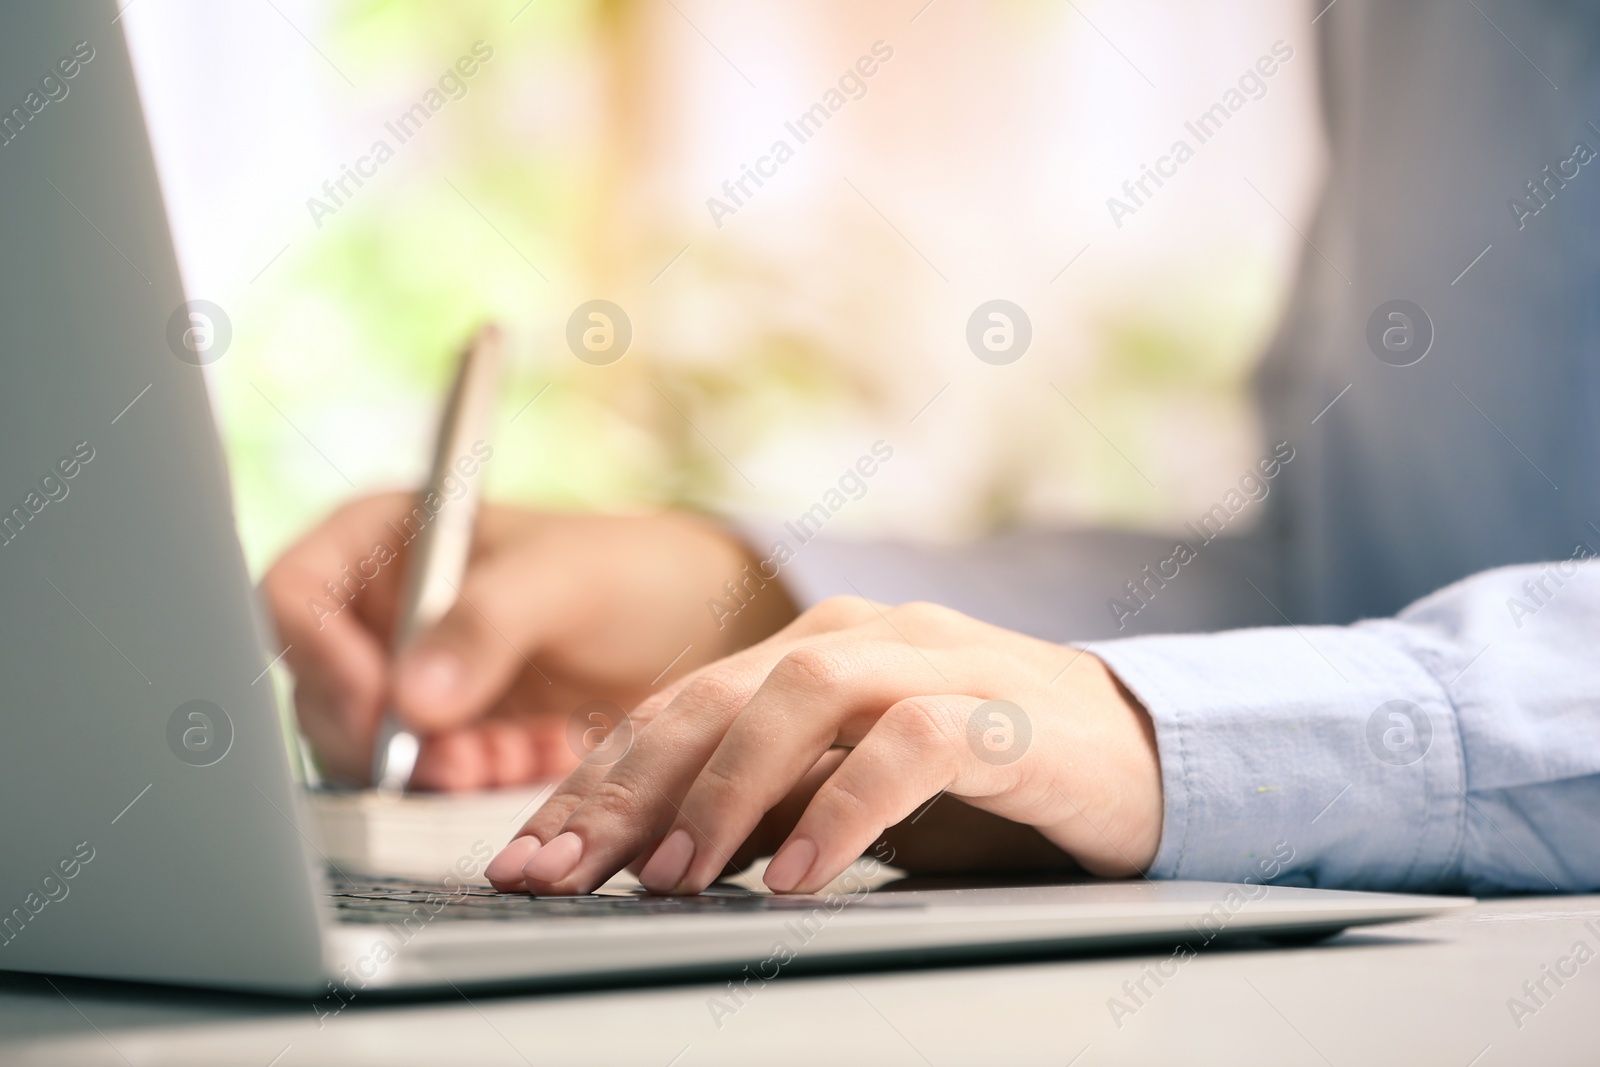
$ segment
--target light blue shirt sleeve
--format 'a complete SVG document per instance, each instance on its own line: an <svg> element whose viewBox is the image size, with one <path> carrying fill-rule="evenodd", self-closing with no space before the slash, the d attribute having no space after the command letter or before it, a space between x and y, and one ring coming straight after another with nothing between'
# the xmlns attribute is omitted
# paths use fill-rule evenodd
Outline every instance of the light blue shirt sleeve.
<svg viewBox="0 0 1600 1067"><path fill-rule="evenodd" d="M1477 574L1410 605L1395 618L1339 627L1283 627L1194 635L1140 637L1089 644L1144 704L1154 721L1162 769L1165 823L1151 877L1238 881L1260 872L1260 857L1293 853L1280 882L1313 886L1474 893L1593 891L1600 887L1600 563L1573 559L1551 564L1510 567ZM1593 556L1585 544L1574 555Z"/></svg>

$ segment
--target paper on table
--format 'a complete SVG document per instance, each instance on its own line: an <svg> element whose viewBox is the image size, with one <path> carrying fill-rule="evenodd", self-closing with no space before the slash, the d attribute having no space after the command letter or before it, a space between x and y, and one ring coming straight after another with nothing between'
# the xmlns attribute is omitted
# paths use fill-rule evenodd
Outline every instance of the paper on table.
<svg viewBox="0 0 1600 1067"><path fill-rule="evenodd" d="M526 788L450 794L410 793L390 796L374 791L309 791L308 798L320 826L326 857L348 874L439 882L449 873L460 878L458 861L477 873L471 882L487 884L481 873L486 864L485 856L498 852L555 786L555 782Z"/></svg>

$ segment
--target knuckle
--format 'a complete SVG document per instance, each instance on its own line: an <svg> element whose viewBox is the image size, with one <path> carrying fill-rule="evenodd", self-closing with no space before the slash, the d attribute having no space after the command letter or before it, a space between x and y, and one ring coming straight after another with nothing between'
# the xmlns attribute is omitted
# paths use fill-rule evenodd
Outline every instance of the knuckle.
<svg viewBox="0 0 1600 1067"><path fill-rule="evenodd" d="M636 728L642 727L650 722L660 715L677 695L676 690L658 690L639 703L630 715Z"/></svg>
<svg viewBox="0 0 1600 1067"><path fill-rule="evenodd" d="M580 769L563 782L549 798L544 801L525 823L525 827L530 828L552 824L559 825L573 809L585 799L591 791L587 776Z"/></svg>
<svg viewBox="0 0 1600 1067"><path fill-rule="evenodd" d="M785 688L809 691L829 691L845 681L852 673L852 658L843 650L825 646L807 645L792 650L782 657L773 669L771 676L777 683Z"/></svg>
<svg viewBox="0 0 1600 1067"><path fill-rule="evenodd" d="M749 784L734 769L714 759L704 767L696 781L694 791L703 794L713 812L730 812L742 799L747 799L750 794Z"/></svg>
<svg viewBox="0 0 1600 1067"><path fill-rule="evenodd" d="M273 564L261 581L261 589L270 608L280 619L298 623L305 610L305 599L308 595L321 593L313 570L301 560L295 558L292 550Z"/></svg>
<svg viewBox="0 0 1600 1067"><path fill-rule="evenodd" d="M544 843L552 839L578 803L577 797L572 795L564 797L559 795L554 797L525 821L522 828L523 832L536 836Z"/></svg>
<svg viewBox="0 0 1600 1067"><path fill-rule="evenodd" d="M804 617L830 628L835 628L852 625L875 614L872 602L863 597L851 595L836 595L822 601L804 613Z"/></svg>
<svg viewBox="0 0 1600 1067"><path fill-rule="evenodd" d="M953 625L964 618L960 612L940 604L924 601L911 601L892 608L889 614L897 620L903 620L908 624L941 629Z"/></svg>
<svg viewBox="0 0 1600 1067"><path fill-rule="evenodd" d="M534 836L544 843L550 842L558 832L566 817L566 812L551 812L539 811L525 821L521 829L522 834Z"/></svg>
<svg viewBox="0 0 1600 1067"><path fill-rule="evenodd" d="M516 619L520 602L519 594L513 583L505 581L502 576L471 569L462 584L458 604L439 621L440 628L447 627L476 641L495 642L503 648L508 643L495 626L506 627L508 620Z"/></svg>
<svg viewBox="0 0 1600 1067"><path fill-rule="evenodd" d="M820 804L835 818L845 822L853 818L866 816L872 814L872 806L868 799L845 781L830 781L819 795Z"/></svg>
<svg viewBox="0 0 1600 1067"><path fill-rule="evenodd" d="M590 770L581 766L557 786L556 790L524 821L522 832L533 834L546 843L559 831L573 813L592 793L597 776Z"/></svg>
<svg viewBox="0 0 1600 1067"><path fill-rule="evenodd" d="M642 813L647 806L646 799L640 790L616 776L609 776L595 784L584 801L583 807L617 819L628 820Z"/></svg>
<svg viewBox="0 0 1600 1067"><path fill-rule="evenodd" d="M275 604L286 597L289 593L288 587L293 581L290 570L291 565L287 552L272 564L261 579L260 586L263 593L269 601Z"/></svg>
<svg viewBox="0 0 1600 1067"><path fill-rule="evenodd" d="M931 697L917 697L898 702L886 712L885 717L908 742L930 747L949 745L962 741L965 737L965 721L947 701Z"/></svg>
<svg viewBox="0 0 1600 1067"><path fill-rule="evenodd" d="M733 673L722 671L711 671L699 675L688 682L680 692L675 702L716 707L725 707L742 703L749 697L749 686Z"/></svg>
<svg viewBox="0 0 1600 1067"><path fill-rule="evenodd" d="M415 501L412 494L401 492L386 492L356 498L338 506L317 529L319 533L326 531L365 531L385 519L408 512Z"/></svg>

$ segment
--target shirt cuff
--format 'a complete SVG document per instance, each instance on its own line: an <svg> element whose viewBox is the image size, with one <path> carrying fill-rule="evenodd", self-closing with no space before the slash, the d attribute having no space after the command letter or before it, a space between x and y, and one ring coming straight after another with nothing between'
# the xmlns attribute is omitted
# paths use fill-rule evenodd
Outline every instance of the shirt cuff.
<svg viewBox="0 0 1600 1067"><path fill-rule="evenodd" d="M1464 769L1456 714L1444 686L1402 647L1389 622L1351 627L1251 629L1207 635L1142 637L1085 645L1139 698L1153 720L1162 770L1165 818L1159 851L1148 873L1153 878L1272 882L1310 886L1440 891L1456 885L1464 824Z"/></svg>

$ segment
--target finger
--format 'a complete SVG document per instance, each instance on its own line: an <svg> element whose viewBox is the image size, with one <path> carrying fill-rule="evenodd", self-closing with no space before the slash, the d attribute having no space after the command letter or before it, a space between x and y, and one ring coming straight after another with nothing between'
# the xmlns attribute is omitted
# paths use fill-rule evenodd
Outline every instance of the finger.
<svg viewBox="0 0 1600 1067"><path fill-rule="evenodd" d="M316 750L328 777L362 784L369 779L371 747L382 708L388 668L386 628L373 622L392 602L396 568L379 566L379 558L390 559L389 550L375 551L382 542L385 517L401 507L404 496L393 494L359 501L340 510L286 552L267 573L261 584L261 593L285 647L284 659L296 679L296 705L301 725Z"/></svg>
<svg viewBox="0 0 1600 1067"><path fill-rule="evenodd" d="M549 708L502 702L487 717L468 725L424 737L410 785L415 789L450 792L515 787L541 781L547 782L568 775L580 760L569 747L565 722Z"/></svg>
<svg viewBox="0 0 1600 1067"><path fill-rule="evenodd" d="M455 605L432 627L402 651L395 669L394 699L402 719L417 729L429 733L463 725L487 714L522 671L539 672L530 655L553 622L561 618L565 583L530 553L511 553L476 564L459 588Z"/></svg>
<svg viewBox="0 0 1600 1067"><path fill-rule="evenodd" d="M519 834L492 858L485 870L485 877L498 892L505 893L529 893L522 866L542 847L537 837Z"/></svg>
<svg viewBox="0 0 1600 1067"><path fill-rule="evenodd" d="M615 807L633 797L628 781L635 785L651 780L644 760L690 762L683 770L691 778L714 748L722 726L696 750L672 750L670 741L663 747L661 738L676 735L677 729L657 722L694 686L691 703L703 706L704 677L715 674L718 678L741 677L747 690L753 692L772 665L793 643L775 643L770 639L675 681L642 702L630 717L635 740L633 748L617 761L622 784L608 784L608 803ZM513 841L517 855L528 858L563 832L576 811L614 774L612 760L596 749L564 780L553 795L528 819ZM663 824L653 833L646 833L633 858L666 828ZM687 782L675 793L665 795L670 805L687 790ZM626 857L596 882L596 886L630 858ZM516 843L523 837L531 837L539 844ZM738 709L724 710L724 723ZM628 834L628 840L639 840L639 830ZM554 892L547 882L541 892ZM653 781L650 787L658 791L662 787ZM506 874L507 885L515 880ZM659 726L664 733L653 734Z"/></svg>
<svg viewBox="0 0 1600 1067"><path fill-rule="evenodd" d="M574 687L559 676L552 682L535 671L524 670L486 715L475 724L488 732L493 786L502 787L522 785L532 781L555 782L571 773L586 753L587 745L583 738L571 736L574 715L596 698L587 686ZM617 716L622 716L621 709L610 703Z"/></svg>
<svg viewBox="0 0 1600 1067"><path fill-rule="evenodd" d="M575 805L553 839L542 837L551 829L542 811L536 818L541 824L536 831L547 843L524 868L530 890L542 894L588 893L620 869L670 826L679 802L722 737L728 723L747 702L766 674L761 659L740 655L691 676L660 712L652 714L645 727L637 729L632 747ZM578 774L592 780L593 769L580 767Z"/></svg>
<svg viewBox="0 0 1600 1067"><path fill-rule="evenodd" d="M855 630L790 649L776 664L728 730L689 791L655 861L639 876L646 888L658 893L697 893L713 881L768 811L788 795L831 746L855 744L895 700L920 691L939 692L941 676L921 653L905 644L861 639Z"/></svg>
<svg viewBox="0 0 1600 1067"><path fill-rule="evenodd" d="M332 782L355 785L369 782L372 748L383 704L387 663L383 650L352 624L341 624L342 633L325 635L320 654L328 661L320 671L296 663L294 648L285 659L297 676L294 690L297 720L316 753L321 774Z"/></svg>
<svg viewBox="0 0 1600 1067"><path fill-rule="evenodd" d="M774 892L815 893L863 854L886 828L900 822L942 789L964 796L988 796L1014 787L1027 757L1006 766L981 761L969 746L967 721L981 700L975 697L947 695L906 699L893 705L819 789L790 836L768 867L763 879Z"/></svg>
<svg viewBox="0 0 1600 1067"><path fill-rule="evenodd" d="M787 837L817 789L830 776L848 752L835 748L824 753L814 766L805 773L797 785L763 816L757 826L733 853L731 864L724 868L718 878L724 878L744 870L759 858L771 855ZM636 878L648 864L660 843L659 839L647 846L626 868Z"/></svg>
<svg viewBox="0 0 1600 1067"><path fill-rule="evenodd" d="M553 838L579 804L606 776L619 757L605 748L597 747L586 755L562 782L555 792L527 820L516 836L532 836L543 842ZM692 675L672 684L648 698L630 715L624 714L631 732L636 738L661 710L665 709L693 676Z"/></svg>
<svg viewBox="0 0 1600 1067"><path fill-rule="evenodd" d="M404 546L399 544L387 522L403 510L409 498L403 494L386 494L360 500L339 509L288 549L269 569L260 588L285 641L310 647L333 620L355 616L384 643L389 637L385 609L391 608L399 581Z"/></svg>
<svg viewBox="0 0 1600 1067"><path fill-rule="evenodd" d="M637 878L638 874L649 862L660 843L659 839L647 845L632 861L627 864L625 869Z"/></svg>
<svg viewBox="0 0 1600 1067"><path fill-rule="evenodd" d="M733 870L742 870L759 858L773 855L789 835L817 790L835 770L848 753L846 749L834 748L826 752L791 791L769 810L733 855Z"/></svg>
<svg viewBox="0 0 1600 1067"><path fill-rule="evenodd" d="M572 770L502 849L492 858L485 871L485 876L498 891L505 893L527 893L531 891L523 871L524 866L546 843L559 835L559 829L569 813L587 796L607 772L608 767L591 760Z"/></svg>
<svg viewBox="0 0 1600 1067"><path fill-rule="evenodd" d="M504 849L492 859L489 868L491 883L503 892L530 892L523 872L523 867L544 844L556 837L571 814L609 773L612 760L604 749L596 748L561 782L551 796L531 815ZM669 691L654 696L630 718L635 722L644 721L652 706L662 706L681 686L681 682Z"/></svg>
<svg viewBox="0 0 1600 1067"><path fill-rule="evenodd" d="M411 782L412 788L445 792L473 791L524 784L533 780L538 759L535 734L537 724L495 719L487 720L423 738Z"/></svg>
<svg viewBox="0 0 1600 1067"><path fill-rule="evenodd" d="M564 780L518 831L506 846L492 858L485 872L492 885L501 892L532 892L524 873L525 866L547 842L557 837L566 813L574 809L593 788L595 767L581 766Z"/></svg>
<svg viewBox="0 0 1600 1067"><path fill-rule="evenodd" d="M464 792L487 788L492 782L491 756L482 731L473 726L443 731L422 737L410 784L416 790L447 792Z"/></svg>
<svg viewBox="0 0 1600 1067"><path fill-rule="evenodd" d="M829 598L806 610L780 630L767 639L766 644L790 644L800 639L821 634L849 630L878 619L889 609L884 605L863 597L841 595Z"/></svg>

